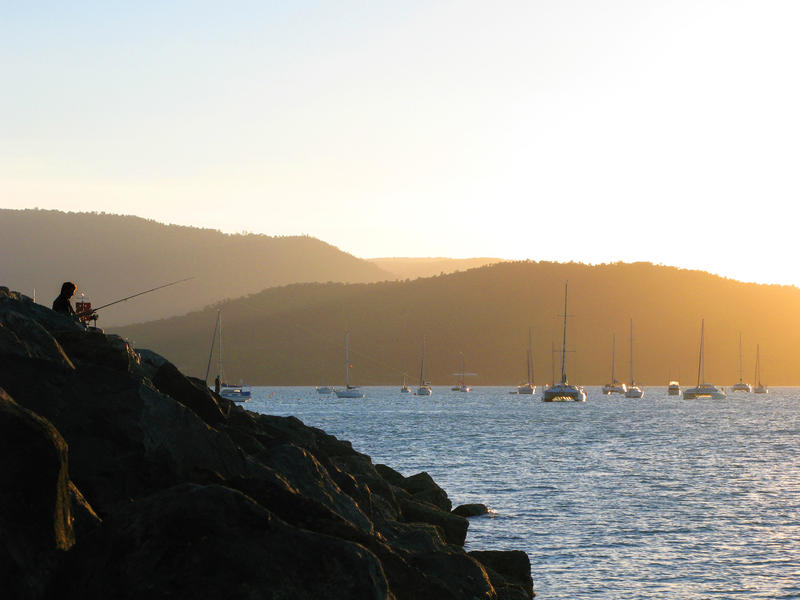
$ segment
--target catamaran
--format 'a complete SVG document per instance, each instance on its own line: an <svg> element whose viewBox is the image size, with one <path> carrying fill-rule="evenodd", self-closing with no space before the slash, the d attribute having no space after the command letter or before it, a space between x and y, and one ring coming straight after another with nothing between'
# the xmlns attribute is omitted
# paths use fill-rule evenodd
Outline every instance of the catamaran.
<svg viewBox="0 0 800 600"><path fill-rule="evenodd" d="M425 381L425 350L426 342L425 337L423 337L422 350L422 354L420 374L420 379L419 386L417 390L416 395L421 396L428 396L432 395L432 389L429 381Z"/></svg>
<svg viewBox="0 0 800 600"><path fill-rule="evenodd" d="M732 391L737 392L751 392L752 388L750 384L743 382L742 343L742 335L740 331L739 336L739 373L740 377L738 382L731 387Z"/></svg>
<svg viewBox="0 0 800 600"><path fill-rule="evenodd" d="M225 398L237 402L247 402L251 397L251 391L247 386L241 385L233 385L226 382L223 367L223 358L222 325L221 311L218 310L216 326L212 340L211 348L206 376L207 380L216 340L218 343L218 370L214 387L215 391Z"/></svg>
<svg viewBox="0 0 800 600"><path fill-rule="evenodd" d="M568 288L568 284L565 283L564 321L563 326L563 335L561 361L561 381L552 385L543 391L542 401L546 402L563 401L567 401L586 402L586 393L583 387L568 383L565 360L566 356L567 306Z"/></svg>
<svg viewBox="0 0 800 600"><path fill-rule="evenodd" d="M769 391L767 386L762 385L760 377L760 352L759 345L757 345L757 352L756 363L755 376L757 384L753 391L754 393L761 394L765 394Z"/></svg>
<svg viewBox="0 0 800 600"><path fill-rule="evenodd" d="M634 362L633 359L633 324L631 318L630 323L630 379L631 383L627 387L625 394L625 398L642 398L644 395L644 390L635 383L633 367Z"/></svg>
<svg viewBox="0 0 800 600"><path fill-rule="evenodd" d="M532 345L532 332L529 326L528 346L527 353L527 382L518 386L516 392L518 394L523 394L530 395L534 394L536 390L536 386L534 383Z"/></svg>
<svg viewBox="0 0 800 600"><path fill-rule="evenodd" d="M366 396L358 386L351 386L349 382L349 373L352 366L349 355L349 332L347 332L345 338L345 355L346 383L345 388L341 389L335 389L334 392L338 398L363 398Z"/></svg>
<svg viewBox="0 0 800 600"><path fill-rule="evenodd" d="M605 395L615 394L623 394L628 390L625 384L618 381L615 376L615 356L616 338L615 334L612 334L612 350L611 373L611 382L604 385L601 392Z"/></svg>
<svg viewBox="0 0 800 600"><path fill-rule="evenodd" d="M712 384L705 382L704 365L704 318L701 322L701 331L700 348L697 383L696 387L688 388L683 391L683 399L690 399L707 398L714 399L725 399L727 396L723 388L718 388Z"/></svg>

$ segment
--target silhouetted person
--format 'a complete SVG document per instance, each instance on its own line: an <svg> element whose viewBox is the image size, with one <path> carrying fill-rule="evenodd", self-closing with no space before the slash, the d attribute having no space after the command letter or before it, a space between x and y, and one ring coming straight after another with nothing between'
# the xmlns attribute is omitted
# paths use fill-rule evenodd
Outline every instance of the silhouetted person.
<svg viewBox="0 0 800 600"><path fill-rule="evenodd" d="M221 388L221 384L219 375L217 375L215 379L215 392L216 394L220 394Z"/></svg>
<svg viewBox="0 0 800 600"><path fill-rule="evenodd" d="M70 300L78 287L72 282L63 282L60 295L53 301L52 309L57 312L69 316L75 316L75 312Z"/></svg>

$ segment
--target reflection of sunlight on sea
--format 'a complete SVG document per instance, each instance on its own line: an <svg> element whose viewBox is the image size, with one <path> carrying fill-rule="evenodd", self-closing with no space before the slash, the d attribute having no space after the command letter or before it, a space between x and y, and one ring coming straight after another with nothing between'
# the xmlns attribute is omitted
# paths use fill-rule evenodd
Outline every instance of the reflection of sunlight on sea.
<svg viewBox="0 0 800 600"><path fill-rule="evenodd" d="M537 397L510 395L506 388L476 388L468 395L437 387L429 399L400 393L398 388L366 388L365 400L341 400L332 395L319 396L313 388L253 388L253 399L245 408L280 415L293 415L340 438L352 441L355 448L407 475L426 470L444 487L455 505L478 502L488 505L491 515L470 519L467 549L521 549L529 553L538 598L764 598L800 598L800 470L797 447L800 431L800 389L775 387L767 397L736 393L727 400L688 401L666 396L666 389L648 388L645 399L607 398L591 387L586 404L540 402Z"/></svg>

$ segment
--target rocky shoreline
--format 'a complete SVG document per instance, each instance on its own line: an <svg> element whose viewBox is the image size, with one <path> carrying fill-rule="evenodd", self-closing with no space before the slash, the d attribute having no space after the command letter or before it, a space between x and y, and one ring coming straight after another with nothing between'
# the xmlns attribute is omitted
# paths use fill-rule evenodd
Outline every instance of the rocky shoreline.
<svg viewBox="0 0 800 600"><path fill-rule="evenodd" d="M334 599L456 600L473 599L523 600L534 596L528 555L520 551L464 551L469 516L481 512L481 506L453 507L446 493L425 472L407 477L353 449L351 444L293 418L254 414L212 393L201 381L183 375L165 358L146 350L134 350L121 337L88 330L19 294L0 286L0 583L4 598L25 600L160 599Z"/></svg>

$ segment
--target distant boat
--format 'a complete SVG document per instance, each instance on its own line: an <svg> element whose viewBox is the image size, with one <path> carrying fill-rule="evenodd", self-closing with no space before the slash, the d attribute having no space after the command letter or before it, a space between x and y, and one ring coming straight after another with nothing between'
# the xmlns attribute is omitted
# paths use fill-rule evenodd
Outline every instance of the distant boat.
<svg viewBox="0 0 800 600"><path fill-rule="evenodd" d="M426 341L423 336L422 353L419 386L417 390L416 395L421 396L428 396L432 395L432 390L431 386L429 382L425 380L425 355Z"/></svg>
<svg viewBox="0 0 800 600"><path fill-rule="evenodd" d="M751 392L752 388L750 384L743 382L742 345L742 335L740 331L739 336L739 373L740 377L738 382L731 387L732 391L737 392Z"/></svg>
<svg viewBox="0 0 800 600"><path fill-rule="evenodd" d="M634 363L633 358L634 355L633 350L633 323L631 318L630 323L630 379L631 383L627 387L625 394L625 398L640 398L644 397L644 390L639 386L635 382L633 366Z"/></svg>
<svg viewBox="0 0 800 600"><path fill-rule="evenodd" d="M757 345L757 352L756 361L755 376L757 384L753 391L754 393L761 394L765 394L769 392L768 387L764 385L762 385L760 377L760 352L759 345Z"/></svg>
<svg viewBox="0 0 800 600"><path fill-rule="evenodd" d="M605 395L616 394L623 394L628 390L625 384L618 381L615 376L615 356L616 338L615 334L612 334L612 350L611 373L611 382L604 385L601 392Z"/></svg>
<svg viewBox="0 0 800 600"><path fill-rule="evenodd" d="M403 381L400 390L403 393L410 393L410 390L411 391L406 382L406 375L404 372L403 377Z"/></svg>
<svg viewBox="0 0 800 600"><path fill-rule="evenodd" d="M516 393L530 395L534 394L536 390L536 386L534 383L532 345L532 332L529 326L528 346L527 353L527 382L517 387Z"/></svg>
<svg viewBox="0 0 800 600"><path fill-rule="evenodd" d="M668 395L673 396L681 394L680 385L678 381L673 380L668 383L667 389Z"/></svg>
<svg viewBox="0 0 800 600"><path fill-rule="evenodd" d="M364 398L364 392L357 386L351 386L349 382L349 372L352 367L349 356L349 332L347 332L345 338L345 355L346 383L345 388L341 389L335 389L334 392L338 398Z"/></svg>
<svg viewBox="0 0 800 600"><path fill-rule="evenodd" d="M459 384L451 388L451 391L464 392L470 392L471 388L465 383L464 378L466 376L474 376L476 373L464 373L464 363L463 352L460 352L459 372L453 374L459 377Z"/></svg>
<svg viewBox="0 0 800 600"><path fill-rule="evenodd" d="M327 394L331 394L333 392L333 388L329 386L318 386L315 388L317 393L323 395Z"/></svg>
<svg viewBox="0 0 800 600"><path fill-rule="evenodd" d="M542 401L546 402L563 401L567 401L586 402L586 393L583 387L568 383L566 372L566 362L565 364L566 350L567 310L568 287L565 283L565 291L564 314L561 368L561 381L552 385L543 391Z"/></svg>
<svg viewBox="0 0 800 600"><path fill-rule="evenodd" d="M725 399L727 396L724 389L718 388L712 384L705 382L704 365L704 319L701 322L701 331L700 348L697 383L696 387L688 388L683 391L683 399L690 399L707 398L714 399Z"/></svg>
<svg viewBox="0 0 800 600"><path fill-rule="evenodd" d="M206 377L207 381L209 371L215 345L215 341L218 342L218 366L214 389L224 398L237 402L247 402L251 397L251 391L247 386L230 384L225 381L226 380L223 368L223 341L221 312L219 309L217 315L217 320L212 341Z"/></svg>

